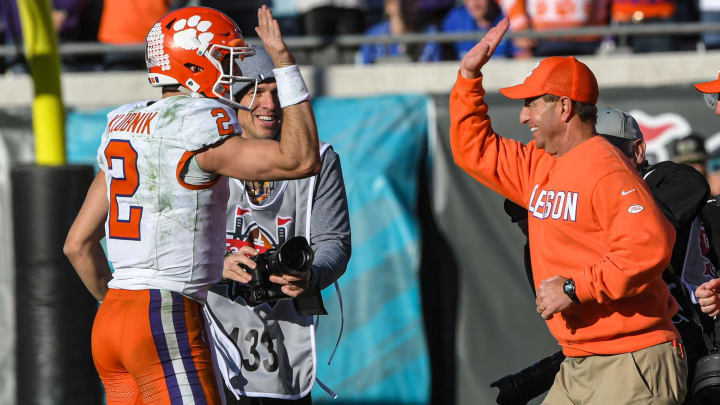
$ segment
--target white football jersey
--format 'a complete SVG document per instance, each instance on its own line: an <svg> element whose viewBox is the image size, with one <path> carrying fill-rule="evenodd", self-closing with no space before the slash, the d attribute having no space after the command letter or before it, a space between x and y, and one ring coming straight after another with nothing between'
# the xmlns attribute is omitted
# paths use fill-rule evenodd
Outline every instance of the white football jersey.
<svg viewBox="0 0 720 405"><path fill-rule="evenodd" d="M229 191L226 177L220 176L213 182L200 186L189 185L183 181L185 165L194 152L241 132L235 113L231 108L213 99L175 96L155 101L147 101L125 105L109 113L107 124L98 153L99 168L105 172L109 203L109 211L105 226L108 258L114 268L113 278L109 284L110 288L135 290L142 289L161 289L175 291L202 302L206 299L208 289L221 278L224 250L226 205Z"/></svg>

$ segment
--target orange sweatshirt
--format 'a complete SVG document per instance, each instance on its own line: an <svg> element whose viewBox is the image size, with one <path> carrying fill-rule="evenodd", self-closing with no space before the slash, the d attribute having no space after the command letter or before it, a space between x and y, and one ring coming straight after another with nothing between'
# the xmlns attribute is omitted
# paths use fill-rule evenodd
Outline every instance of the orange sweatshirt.
<svg viewBox="0 0 720 405"><path fill-rule="evenodd" d="M529 235L533 276L536 289L541 281L556 275L574 279L580 304L574 304L548 321L547 325L567 356L626 353L678 338L678 334L670 318L679 308L660 276L669 262L676 233L657 206L649 190L630 162L621 156L619 151L600 136L593 137L557 158L536 147L534 141L527 145L499 136L492 131L481 78L470 80L459 75L450 95L450 133L453 156L458 165L480 182L520 205L529 208Z"/></svg>

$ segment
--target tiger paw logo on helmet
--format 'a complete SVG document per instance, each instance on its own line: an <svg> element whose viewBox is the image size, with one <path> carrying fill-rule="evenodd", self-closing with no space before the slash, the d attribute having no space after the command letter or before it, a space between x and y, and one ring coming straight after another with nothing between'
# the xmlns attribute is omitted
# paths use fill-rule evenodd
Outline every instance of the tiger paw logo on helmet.
<svg viewBox="0 0 720 405"><path fill-rule="evenodd" d="M153 87L180 85L180 89L193 96L214 98L235 108L248 108L236 101L231 89L232 83L243 82L255 82L254 78L242 76L238 63L242 58L254 55L254 50L246 44L238 27L229 17L217 10L205 7L186 7L170 12L155 23L149 32L146 41L146 60L148 71L148 80Z"/></svg>
<svg viewBox="0 0 720 405"><path fill-rule="evenodd" d="M205 20L203 21L200 16L195 15L186 20L182 19L175 22L172 27L176 32L173 36L175 43L187 50L192 50L206 47L214 37L213 32L207 32L212 25L210 21ZM199 35L196 34L200 31Z"/></svg>

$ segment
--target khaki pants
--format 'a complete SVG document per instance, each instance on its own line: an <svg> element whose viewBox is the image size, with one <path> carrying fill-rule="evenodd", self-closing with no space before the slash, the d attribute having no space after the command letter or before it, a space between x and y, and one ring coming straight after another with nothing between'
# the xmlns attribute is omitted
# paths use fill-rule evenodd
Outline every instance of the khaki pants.
<svg viewBox="0 0 720 405"><path fill-rule="evenodd" d="M687 363L679 344L675 345L671 341L629 353L614 355L598 355L586 357L569 357L564 360L543 405L619 405L626 404L641 405L645 404L660 405L681 404L685 397L686 389Z"/></svg>

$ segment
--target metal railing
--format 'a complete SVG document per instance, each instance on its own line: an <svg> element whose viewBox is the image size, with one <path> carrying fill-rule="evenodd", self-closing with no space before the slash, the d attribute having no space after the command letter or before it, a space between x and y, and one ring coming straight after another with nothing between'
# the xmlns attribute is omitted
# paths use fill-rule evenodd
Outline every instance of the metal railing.
<svg viewBox="0 0 720 405"><path fill-rule="evenodd" d="M580 27L581 28L540 31L527 30L507 33L505 38L533 38L537 39L548 38L561 38L585 36L616 37L619 42L625 42L630 36L665 35L673 36L694 35L709 32L720 32L720 23L653 23L651 24L636 24ZM287 37L286 42L291 50L301 50L310 51L330 46L345 48L358 47L365 44L377 44L402 43L406 44L432 42L443 43L450 43L460 41L479 41L483 36L484 32L468 32L464 33L414 33L397 36L385 36L347 35L332 37L313 36ZM59 50L61 55L84 55L114 53L139 54L144 53L144 44L120 45L113 45L94 42L61 43ZM0 45L0 56L15 55L22 52L22 48L11 45ZM260 43L258 38L247 38L248 42L254 45Z"/></svg>

